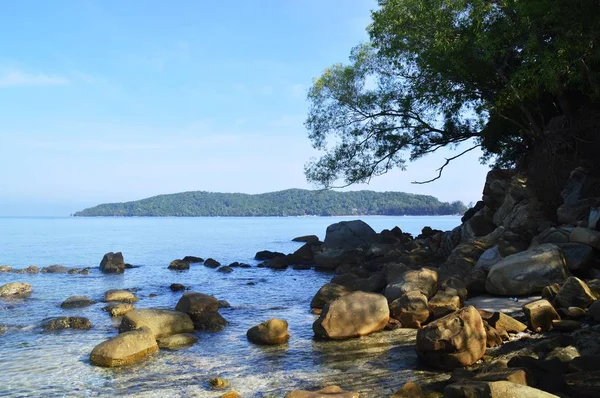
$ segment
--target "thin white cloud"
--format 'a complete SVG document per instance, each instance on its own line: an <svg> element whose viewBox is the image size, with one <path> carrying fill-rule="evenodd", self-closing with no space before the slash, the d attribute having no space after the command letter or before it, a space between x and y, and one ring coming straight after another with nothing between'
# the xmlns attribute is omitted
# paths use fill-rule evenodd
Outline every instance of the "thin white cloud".
<svg viewBox="0 0 600 398"><path fill-rule="evenodd" d="M29 73L17 70L15 71L10 71L0 74L0 87L23 86L47 86L64 85L69 83L68 79L63 77L50 75L41 73Z"/></svg>

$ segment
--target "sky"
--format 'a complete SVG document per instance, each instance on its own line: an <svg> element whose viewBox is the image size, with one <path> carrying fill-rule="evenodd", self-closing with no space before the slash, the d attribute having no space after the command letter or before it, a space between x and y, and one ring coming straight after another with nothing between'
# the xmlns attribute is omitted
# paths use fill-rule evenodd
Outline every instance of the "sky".
<svg viewBox="0 0 600 398"><path fill-rule="evenodd" d="M218 192L260 193L292 188L319 188L306 182L303 170L305 163L321 153L312 148L304 125L309 104L305 97L313 79L333 63L346 62L351 48L368 39L366 31L376 0L255 0L207 1L101 0L45 1L21 0L0 2L0 187L0 216L66 215L100 203L129 201L160 194L198 190ZM453 152L445 150L408 165L408 171L394 171L372 180L369 185L353 185L350 190L400 191L433 195L445 201L461 200L467 203L479 200L488 167L479 163L480 152L473 151L446 167L443 178L427 185L411 185L412 181L429 179Z"/></svg>

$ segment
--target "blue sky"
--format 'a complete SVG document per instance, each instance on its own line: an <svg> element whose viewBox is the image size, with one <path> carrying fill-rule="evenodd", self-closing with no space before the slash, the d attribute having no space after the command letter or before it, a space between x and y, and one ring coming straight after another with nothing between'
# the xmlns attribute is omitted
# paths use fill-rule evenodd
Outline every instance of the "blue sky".
<svg viewBox="0 0 600 398"><path fill-rule="evenodd" d="M312 149L303 124L307 111L306 93L313 79L331 64L346 61L351 48L367 38L365 29L376 0L226 1L72 0L40 1L22 0L0 4L0 215L66 215L93 204L139 199L158 194L195 190L258 193L290 188L313 188L304 178L303 165L319 153ZM445 151L408 165L407 172L393 172L373 180L369 185L350 188L432 194L444 200L476 201L480 198L487 166L480 166L476 150L455 162L445 171L444 178L429 185L412 185L411 181L431 178L450 152Z"/></svg>

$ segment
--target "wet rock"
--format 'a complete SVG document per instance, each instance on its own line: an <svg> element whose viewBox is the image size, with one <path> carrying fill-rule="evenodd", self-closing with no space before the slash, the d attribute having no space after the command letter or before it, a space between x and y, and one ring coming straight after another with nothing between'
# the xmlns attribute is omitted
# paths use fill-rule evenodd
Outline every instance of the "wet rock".
<svg viewBox="0 0 600 398"><path fill-rule="evenodd" d="M183 295L178 302L175 309L188 315L199 314L206 312L217 312L219 307L219 301L215 297L201 293L195 292L188 292L183 294Z"/></svg>
<svg viewBox="0 0 600 398"><path fill-rule="evenodd" d="M319 238L315 235L307 235L303 236L300 236L293 239L291 240L295 242L296 242L315 243L319 243Z"/></svg>
<svg viewBox="0 0 600 398"><path fill-rule="evenodd" d="M509 256L493 266L488 274L485 287L487 292L493 294L513 296L528 295L541 292L544 287L550 284L564 282L569 275L564 258L559 248L552 244L545 244L532 249Z"/></svg>
<svg viewBox="0 0 600 398"><path fill-rule="evenodd" d="M106 367L115 367L127 365L138 362L146 358L153 353L157 352L159 348L151 330L147 328L142 328L122 333L113 338L98 345L92 351L90 357L90 362L95 365Z"/></svg>
<svg viewBox="0 0 600 398"><path fill-rule="evenodd" d="M334 300L325 306L321 315L313 324L313 330L317 336L332 339L342 339L367 335L374 332L382 330L387 324L389 319L389 310L387 301L384 296L374 293L358 292L354 292Z"/></svg>
<svg viewBox="0 0 600 398"><path fill-rule="evenodd" d="M222 266L217 269L217 272L224 273L229 273L233 272L233 269L231 267L227 266Z"/></svg>
<svg viewBox="0 0 600 398"><path fill-rule="evenodd" d="M354 248L349 249L331 249L315 255L314 259L317 268L328 270L335 270L339 266L343 264L345 265L356 266L362 253L363 252Z"/></svg>
<svg viewBox="0 0 600 398"><path fill-rule="evenodd" d="M247 339L253 343L263 345L276 345L284 343L288 341L290 337L288 330L288 325L287 321L274 318L266 321L249 329L247 332Z"/></svg>
<svg viewBox="0 0 600 398"><path fill-rule="evenodd" d="M534 301L523 305L522 308L528 321L530 329L534 331L550 330L552 327L552 320L560 319L560 317L552 305L545 298L540 300Z"/></svg>
<svg viewBox="0 0 600 398"><path fill-rule="evenodd" d="M311 308L317 308L322 309L328 303L338 298L348 294L352 292L352 290L346 287L332 283L327 283L319 289L311 301Z"/></svg>
<svg viewBox="0 0 600 398"><path fill-rule="evenodd" d="M557 398L557 396L535 388L520 384L514 383L507 381L495 381L491 382L485 381L466 381L447 385L444 389L444 398L462 398L466 397L473 398L506 398L510 397L527 398Z"/></svg>
<svg viewBox="0 0 600 398"><path fill-rule="evenodd" d="M344 390L337 386L329 386L317 391L295 390L285 395L285 398L346 398L358 398L360 394Z"/></svg>
<svg viewBox="0 0 600 398"><path fill-rule="evenodd" d="M413 382L407 382L404 386L389 398L420 398L424 395L421 388L420 385Z"/></svg>
<svg viewBox="0 0 600 398"><path fill-rule="evenodd" d="M185 256L182 260L189 263L200 263L204 262L204 259L200 258L202 257L192 256Z"/></svg>
<svg viewBox="0 0 600 398"><path fill-rule="evenodd" d="M391 316L400 321L403 328L419 328L428 320L430 313L427 297L419 291L413 291L405 294L389 304Z"/></svg>
<svg viewBox="0 0 600 398"><path fill-rule="evenodd" d="M32 294L32 289L30 284L19 282L11 282L0 286L0 297L7 298L18 298L26 296Z"/></svg>
<svg viewBox="0 0 600 398"><path fill-rule="evenodd" d="M419 291L429 298L433 296L437 289L438 276L436 271L425 268L418 270L412 270L405 273L395 281L385 287L385 295L389 302L398 298L404 294L413 291Z"/></svg>
<svg viewBox="0 0 600 398"><path fill-rule="evenodd" d="M186 289L184 285L179 283L174 283L170 285L170 290L174 292L183 291Z"/></svg>
<svg viewBox="0 0 600 398"><path fill-rule="evenodd" d="M417 332L416 350L419 357L427 364L436 368L450 370L459 367L471 365L483 357L486 347L487 337L481 316L473 306L469 306L430 323Z"/></svg>
<svg viewBox="0 0 600 398"><path fill-rule="evenodd" d="M6 273L11 272L13 271L13 267L6 265L0 265L0 273Z"/></svg>
<svg viewBox="0 0 600 398"><path fill-rule="evenodd" d="M309 270L313 267L311 265L303 264L296 264L292 266L292 269L297 270Z"/></svg>
<svg viewBox="0 0 600 398"><path fill-rule="evenodd" d="M146 327L150 329L156 338L160 338L182 333L190 333L194 331L194 324L187 314L177 311L157 309L136 309L124 315L119 328L119 332L122 333L129 331Z"/></svg>
<svg viewBox="0 0 600 398"><path fill-rule="evenodd" d="M218 300L219 306L219 308L231 308L231 306L229 302L225 300Z"/></svg>
<svg viewBox="0 0 600 398"><path fill-rule="evenodd" d="M195 329L202 331L217 332L223 330L229 323L217 312L204 312L199 314L195 313L190 315L191 320L192 319Z"/></svg>
<svg viewBox="0 0 600 398"><path fill-rule="evenodd" d="M436 294L430 299L428 303L429 309L433 315L434 318L439 318L453 312L457 310L461 307L461 301L455 289L449 288L446 290L438 290Z"/></svg>
<svg viewBox="0 0 600 398"><path fill-rule="evenodd" d="M284 257L276 257L266 261L264 265L265 265L266 268L272 268L270 269L280 270L285 269L290 265L288 257Z"/></svg>
<svg viewBox="0 0 600 398"><path fill-rule="evenodd" d="M99 267L101 272L106 273L104 274L111 273L123 273L125 269L125 263L121 252L114 253L110 252L104 255Z"/></svg>
<svg viewBox="0 0 600 398"><path fill-rule="evenodd" d="M189 346L194 344L199 340L195 335L188 333L183 333L181 334L177 334L162 338L158 339L157 341L159 348L164 349L171 349L171 350Z"/></svg>
<svg viewBox="0 0 600 398"><path fill-rule="evenodd" d="M204 261L204 265L210 268L217 268L221 266L221 263L211 258L209 258Z"/></svg>
<svg viewBox="0 0 600 398"><path fill-rule="evenodd" d="M376 242L377 238L377 233L367 224L361 220L354 220L352 221L343 221L328 226L326 230L326 234L324 242L325 246L333 249L346 248L367 247Z"/></svg>
<svg viewBox="0 0 600 398"><path fill-rule="evenodd" d="M582 228L578 227L573 229L570 234L569 237L570 242L581 243L592 247L596 249L600 249L600 232L586 228Z"/></svg>
<svg viewBox="0 0 600 398"><path fill-rule="evenodd" d="M24 269L16 270L15 271L16 273L23 274L36 274L40 272L40 270L37 266L33 265L31 265Z"/></svg>
<svg viewBox="0 0 600 398"><path fill-rule="evenodd" d="M554 304L559 308L579 307L584 308L588 307L596 298L587 285L581 279L574 277L569 277L562 286L554 299Z"/></svg>
<svg viewBox="0 0 600 398"><path fill-rule="evenodd" d="M90 305L94 304L94 301L89 298L90 297L82 296L71 296L61 303L61 308L77 308L86 307Z"/></svg>
<svg viewBox="0 0 600 398"><path fill-rule="evenodd" d="M259 261L263 261L272 259L278 257L283 257L287 256L284 253L268 251L269 250L263 250L265 251L260 251L256 253L254 259Z"/></svg>
<svg viewBox="0 0 600 398"><path fill-rule="evenodd" d="M86 330L91 329L92 325L88 318L82 317L53 317L42 320L40 327L45 331L58 331L66 329Z"/></svg>
<svg viewBox="0 0 600 398"><path fill-rule="evenodd" d="M70 270L66 267L58 264L54 264L47 267L43 267L41 271L43 273L66 273Z"/></svg>
<svg viewBox="0 0 600 398"><path fill-rule="evenodd" d="M126 290L115 289L111 289L106 292L105 293L104 301L108 302L115 301L129 303L134 303L140 300L131 292Z"/></svg>
<svg viewBox="0 0 600 398"><path fill-rule="evenodd" d="M133 304L127 303L114 303L106 305L103 309L103 310L109 313L111 317L115 317L122 316L129 312L134 310L135 308Z"/></svg>
<svg viewBox="0 0 600 398"><path fill-rule="evenodd" d="M211 378L208 383L211 388L214 389L218 390L228 388L230 385L229 381L226 380L222 378Z"/></svg>
<svg viewBox="0 0 600 398"><path fill-rule="evenodd" d="M173 270L188 270L190 267L190 263L186 261L179 259L175 259L177 260L174 260L169 264L168 269Z"/></svg>

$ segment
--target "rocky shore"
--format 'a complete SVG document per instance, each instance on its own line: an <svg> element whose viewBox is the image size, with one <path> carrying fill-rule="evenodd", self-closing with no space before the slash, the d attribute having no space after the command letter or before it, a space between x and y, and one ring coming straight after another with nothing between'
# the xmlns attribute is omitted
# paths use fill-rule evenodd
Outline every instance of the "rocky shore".
<svg viewBox="0 0 600 398"><path fill-rule="evenodd" d="M585 169L575 169L563 190L563 204L554 210L534 194L525 176L506 170L493 170L488 175L481 201L466 213L460 226L451 231L440 231L425 227L416 238L397 227L377 233L362 220L342 222L328 226L323 243L314 234L293 239L305 244L292 254L264 251L256 253L258 267L280 270L292 267L297 270L314 268L332 274L331 281L316 291L308 310L315 315L313 338L323 341L353 339L375 333L393 333L404 328L417 331L414 346L422 367L438 371L440 377L430 382L406 383L392 397L552 397L600 397L600 372L596 368L600 355L600 208L600 198L591 196L599 184ZM118 334L94 347L89 356L90 364L105 367L119 367L145 360L164 349L177 350L196 343L201 333L221 331L230 323L218 311L230 305L224 301L174 282L169 289L182 294L174 308L135 308L138 297L129 290L108 290L100 301L106 302L104 310L118 321ZM291 340L286 319L256 319L256 325L247 331L247 340L256 345L281 345ZM167 267L174 272L186 272L191 264L200 263L221 273L230 273L252 265L236 262L224 266L214 259L189 256L172 261ZM289 397L358 397L358 393L347 391L342 380L335 380L339 386L315 385L313 390L281 392ZM94 327L88 319L80 316L46 318L39 323L43 331L70 329L87 330ZM27 283L13 282L0 286L0 298L8 300L30 296L36 288ZM98 269L104 274L125 273L128 268L121 253L106 253ZM85 308L99 299L73 295L65 299L61 308ZM224 389L223 397L239 397L226 380L216 378L210 385L216 391ZM40 270L47 273L86 274L90 269L69 269L55 264ZM20 270L1 265L0 272L31 273L41 272L34 266ZM6 328L0 324L0 335Z"/></svg>

